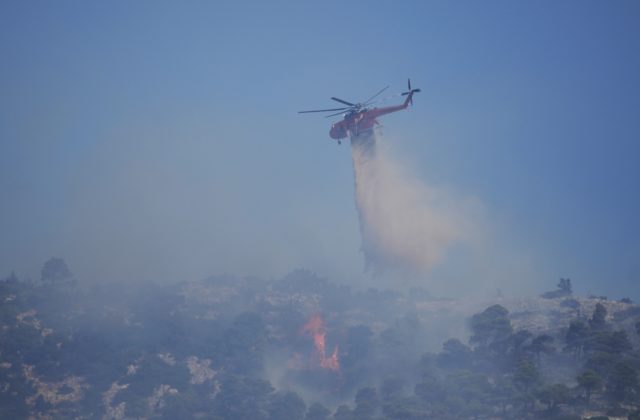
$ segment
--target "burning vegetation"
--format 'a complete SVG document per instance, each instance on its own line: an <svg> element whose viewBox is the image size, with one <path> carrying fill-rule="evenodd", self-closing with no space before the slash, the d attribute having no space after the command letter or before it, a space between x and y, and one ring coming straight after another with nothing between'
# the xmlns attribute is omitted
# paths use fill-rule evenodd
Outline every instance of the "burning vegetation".
<svg viewBox="0 0 640 420"><path fill-rule="evenodd" d="M315 351L320 368L332 370L338 372L340 371L340 367L338 359L338 346L336 345L330 357L327 357L326 352L326 331L324 322L320 314L314 314L303 328L302 332L310 335L313 339Z"/></svg>

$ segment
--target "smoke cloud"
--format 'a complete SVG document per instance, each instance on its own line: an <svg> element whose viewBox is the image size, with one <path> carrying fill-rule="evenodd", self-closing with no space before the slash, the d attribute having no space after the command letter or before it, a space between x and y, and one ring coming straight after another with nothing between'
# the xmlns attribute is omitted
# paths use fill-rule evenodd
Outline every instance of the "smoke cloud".
<svg viewBox="0 0 640 420"><path fill-rule="evenodd" d="M378 274L394 269L415 272L427 272L437 264L443 261L448 250L455 245L472 242L476 229L471 214L474 200L456 198L446 191L422 183L394 158L388 150L380 146L378 137L372 129L351 138L352 154L355 179L356 206L358 211L366 269Z"/></svg>

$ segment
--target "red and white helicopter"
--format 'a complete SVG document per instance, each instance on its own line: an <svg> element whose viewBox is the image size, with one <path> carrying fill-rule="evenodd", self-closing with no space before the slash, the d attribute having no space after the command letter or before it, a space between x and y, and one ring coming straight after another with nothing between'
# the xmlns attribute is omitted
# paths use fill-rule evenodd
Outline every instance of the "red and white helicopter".
<svg viewBox="0 0 640 420"><path fill-rule="evenodd" d="M388 88L388 86L381 90L364 102L355 104L335 97L330 97L333 100L348 106L340 108L302 111L298 113L310 113L340 111L325 117L330 117L343 114L344 116L343 120L332 125L329 133L331 138L336 139L340 145L341 140L349 136L357 136L360 134L372 129L374 125L379 124L376 118L386 114L406 109L412 102L413 94L420 92L420 89L412 89L410 81L408 78L408 90L400 95L407 97L403 103L399 105L379 108L368 108L372 101Z"/></svg>

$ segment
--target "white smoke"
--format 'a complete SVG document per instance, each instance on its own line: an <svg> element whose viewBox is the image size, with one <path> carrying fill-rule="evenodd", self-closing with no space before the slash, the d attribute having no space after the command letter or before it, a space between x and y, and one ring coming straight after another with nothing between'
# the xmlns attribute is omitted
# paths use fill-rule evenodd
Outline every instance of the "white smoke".
<svg viewBox="0 0 640 420"><path fill-rule="evenodd" d="M448 250L458 244L464 244L473 240L475 228L472 215L474 204L473 200L456 198L445 190L429 186L410 175L408 170L393 159L388 150L379 147L377 137L372 130L351 138L353 163L355 176L356 203L359 215L362 238L362 245L367 269L377 273L395 269L426 272L443 260Z"/></svg>

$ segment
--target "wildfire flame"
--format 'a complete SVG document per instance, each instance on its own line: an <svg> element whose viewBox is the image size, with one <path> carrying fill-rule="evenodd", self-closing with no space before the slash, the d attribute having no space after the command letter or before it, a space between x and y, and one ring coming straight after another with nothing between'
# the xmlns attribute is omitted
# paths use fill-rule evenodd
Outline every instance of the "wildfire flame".
<svg viewBox="0 0 640 420"><path fill-rule="evenodd" d="M326 331L322 317L318 314L314 314L303 328L301 332L310 334L313 337L315 350L319 358L319 361L321 368L337 371L339 371L340 367L338 357L338 346L335 347L333 352L330 357L327 357L326 352Z"/></svg>

